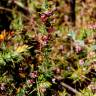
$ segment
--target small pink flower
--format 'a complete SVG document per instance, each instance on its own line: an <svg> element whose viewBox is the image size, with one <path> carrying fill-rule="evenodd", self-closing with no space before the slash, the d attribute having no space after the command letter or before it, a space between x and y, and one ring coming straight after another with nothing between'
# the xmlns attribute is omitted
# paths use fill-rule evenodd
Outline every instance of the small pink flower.
<svg viewBox="0 0 96 96"><path fill-rule="evenodd" d="M88 53L87 57L90 58L95 57L95 53L96 52L92 51Z"/></svg>
<svg viewBox="0 0 96 96"><path fill-rule="evenodd" d="M5 83L2 83L0 87L1 90L5 90Z"/></svg>
<svg viewBox="0 0 96 96"><path fill-rule="evenodd" d="M52 82L55 83L56 83L56 79L54 78L52 78Z"/></svg>
<svg viewBox="0 0 96 96"><path fill-rule="evenodd" d="M28 75L32 78L36 78L37 76L37 71L35 71L31 73Z"/></svg>
<svg viewBox="0 0 96 96"><path fill-rule="evenodd" d="M77 45L76 44L75 49L76 53L78 53L82 50L81 46Z"/></svg>
<svg viewBox="0 0 96 96"><path fill-rule="evenodd" d="M91 29L96 29L96 23L94 24L92 24L88 25L88 28Z"/></svg>
<svg viewBox="0 0 96 96"><path fill-rule="evenodd" d="M33 80L27 80L27 83L30 84L35 83Z"/></svg>
<svg viewBox="0 0 96 96"><path fill-rule="evenodd" d="M45 45L48 41L48 36L44 35L43 37L42 35L42 40Z"/></svg>
<svg viewBox="0 0 96 96"><path fill-rule="evenodd" d="M82 59L80 59L79 62L80 65L83 65L84 64L84 60Z"/></svg>
<svg viewBox="0 0 96 96"><path fill-rule="evenodd" d="M41 17L42 22L47 22L45 21L49 18L48 17L52 15L53 11L52 12L48 11L43 13L42 12L40 19Z"/></svg>
<svg viewBox="0 0 96 96"><path fill-rule="evenodd" d="M46 14L42 13L44 14L41 14L41 17L40 17L42 21L42 22L46 22L47 18L48 18Z"/></svg>
<svg viewBox="0 0 96 96"><path fill-rule="evenodd" d="M48 42L48 37L46 36L42 36L40 44L42 45L43 48Z"/></svg>

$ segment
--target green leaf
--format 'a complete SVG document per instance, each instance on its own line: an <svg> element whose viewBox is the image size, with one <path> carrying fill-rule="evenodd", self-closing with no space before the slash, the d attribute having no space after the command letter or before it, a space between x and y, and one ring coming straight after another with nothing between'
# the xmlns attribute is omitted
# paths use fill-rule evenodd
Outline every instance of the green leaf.
<svg viewBox="0 0 96 96"><path fill-rule="evenodd" d="M26 93L25 88L21 88L23 89L20 89L20 92L15 96L25 96L25 91Z"/></svg>
<svg viewBox="0 0 96 96"><path fill-rule="evenodd" d="M2 57L0 57L0 65L6 65L6 63Z"/></svg>
<svg viewBox="0 0 96 96"><path fill-rule="evenodd" d="M51 83L47 81L45 82L41 82L39 85L39 87L44 88L49 88L51 85Z"/></svg>

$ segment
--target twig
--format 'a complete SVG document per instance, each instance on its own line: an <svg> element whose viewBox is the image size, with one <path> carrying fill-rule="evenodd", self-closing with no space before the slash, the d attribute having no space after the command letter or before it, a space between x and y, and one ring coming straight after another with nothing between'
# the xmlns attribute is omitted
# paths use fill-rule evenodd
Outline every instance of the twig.
<svg viewBox="0 0 96 96"><path fill-rule="evenodd" d="M61 81L61 85L68 89L72 92L78 95L78 96L82 96L80 92L79 92L75 89L68 85L62 82Z"/></svg>
<svg viewBox="0 0 96 96"><path fill-rule="evenodd" d="M28 8L24 6L21 2L14 0L14 2L12 2L26 11L30 14L31 12Z"/></svg>
<svg viewBox="0 0 96 96"><path fill-rule="evenodd" d="M12 10L8 8L2 7L0 7L0 10L4 10L10 12L12 12Z"/></svg>
<svg viewBox="0 0 96 96"><path fill-rule="evenodd" d="M12 13L14 11L15 13L19 13L19 12L15 10L16 11L13 10L8 8L2 7L0 7L0 11L1 10L7 11ZM30 20L30 18L29 18L23 14L21 15L26 18L28 20Z"/></svg>
<svg viewBox="0 0 96 96"><path fill-rule="evenodd" d="M35 89L31 91L28 95L32 94L33 92L37 90L36 87Z"/></svg>

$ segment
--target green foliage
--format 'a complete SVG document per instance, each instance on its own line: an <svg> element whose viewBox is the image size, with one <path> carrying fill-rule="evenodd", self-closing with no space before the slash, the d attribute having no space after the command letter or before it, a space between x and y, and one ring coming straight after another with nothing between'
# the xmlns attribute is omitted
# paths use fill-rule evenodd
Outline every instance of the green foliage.
<svg viewBox="0 0 96 96"><path fill-rule="evenodd" d="M94 95L91 90L87 89L84 89L82 92L82 96L94 96Z"/></svg>
<svg viewBox="0 0 96 96"><path fill-rule="evenodd" d="M22 31L23 27L23 23L22 14L20 13L17 14L14 12L15 10L13 12L13 20L11 24L10 29L18 31Z"/></svg>
<svg viewBox="0 0 96 96"><path fill-rule="evenodd" d="M0 96L5 93L5 95L12 96L67 96L72 95L76 96L78 92L79 93L83 95L80 96L95 96L95 94L94 89L92 89L88 88L91 82L95 83L96 81L95 79L96 75L96 36L95 29L93 25L92 24L91 29L86 25L87 26L80 25L84 19L87 23L89 17L87 17L81 16L82 15L84 15L84 13L82 14L80 6L83 4L84 7L85 2L81 1L78 0L76 3L78 6L77 10L76 8L77 19L80 18L79 19L75 28L66 25L70 25L69 14L69 0L28 0L20 0L12 2L9 0L10 6L13 8L6 9L8 8L2 9L9 12L12 12L12 18L9 30L5 30L5 36L1 31L0 38L0 93L1 91ZM62 86L62 82L67 84L63 85ZM79 28L79 25L83 27ZM79 1L81 5L78 4ZM78 14L80 15L79 17L78 18ZM79 13L80 10L80 14Z"/></svg>
<svg viewBox="0 0 96 96"><path fill-rule="evenodd" d="M22 55L21 57L19 53L18 55L18 53L14 51L14 52L11 50L4 50L4 51L0 53L0 63L1 65L5 65L6 66L8 62L20 62L18 61L22 60Z"/></svg>
<svg viewBox="0 0 96 96"><path fill-rule="evenodd" d="M26 91L25 92L25 88L21 88L20 91L16 96L24 96Z"/></svg>

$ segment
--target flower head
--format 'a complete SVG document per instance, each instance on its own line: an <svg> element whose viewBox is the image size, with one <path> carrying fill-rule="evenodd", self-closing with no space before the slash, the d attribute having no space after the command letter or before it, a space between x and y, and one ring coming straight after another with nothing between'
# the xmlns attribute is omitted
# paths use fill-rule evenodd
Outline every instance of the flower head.
<svg viewBox="0 0 96 96"><path fill-rule="evenodd" d="M80 65L83 65L84 64L84 60L82 59L80 59L79 62Z"/></svg>
<svg viewBox="0 0 96 96"><path fill-rule="evenodd" d="M96 29L96 23L94 24L92 24L88 25L88 28L91 29Z"/></svg>
<svg viewBox="0 0 96 96"><path fill-rule="evenodd" d="M82 49L80 45L76 45L75 48L76 53L79 53Z"/></svg>

